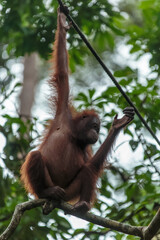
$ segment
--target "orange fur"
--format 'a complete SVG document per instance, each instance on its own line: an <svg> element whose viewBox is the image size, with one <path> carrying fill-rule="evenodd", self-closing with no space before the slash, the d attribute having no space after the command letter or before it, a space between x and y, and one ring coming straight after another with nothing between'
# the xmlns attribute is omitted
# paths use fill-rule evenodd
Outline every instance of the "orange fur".
<svg viewBox="0 0 160 240"><path fill-rule="evenodd" d="M115 118L111 129L108 136L95 155L92 154L91 144L93 144L97 141L99 132L100 122L99 118L95 110L86 110L78 113L69 102L68 64L68 54L66 48L66 31L67 27L65 21L65 15L58 10L58 24L55 41L53 59L54 57L54 73L49 82L49 83L53 91L51 100L56 109L55 119L51 120L40 145L37 151L30 152L27 156L25 161L21 168L21 178L27 191L39 198L59 199L63 199L70 202L76 199L79 199L74 208L80 211L88 211L93 203L95 198L97 180L103 170L104 162L112 146L119 131L129 123L133 118L133 112L131 109L126 111L127 115L120 119ZM131 118L127 116L131 114Z"/></svg>

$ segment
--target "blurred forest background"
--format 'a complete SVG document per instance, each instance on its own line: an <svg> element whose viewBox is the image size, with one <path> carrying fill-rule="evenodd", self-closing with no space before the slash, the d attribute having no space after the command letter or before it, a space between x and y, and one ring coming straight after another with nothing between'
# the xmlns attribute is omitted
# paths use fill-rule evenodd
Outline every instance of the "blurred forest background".
<svg viewBox="0 0 160 240"><path fill-rule="evenodd" d="M52 70L49 60L51 54L56 26L57 9L58 5L56 0L30 0L22 1L0 0L0 232L3 232L9 223L15 207L19 203L32 199L32 195L28 197L20 182L19 170L28 152L36 147L47 120L53 116L49 114L49 108L47 100L49 93L47 82ZM119 0L115 1L101 0L64 0L72 16L100 56L113 73L119 83L138 109L155 134L160 138L160 5L159 0ZM132 124L120 135L109 160L110 166L104 173L98 183L99 191L97 201L92 211L98 215L134 225L147 225L151 220L160 206L160 149L154 140L143 126L137 115ZM122 114L122 109L128 105L120 93L96 61L72 27L67 36L70 61L70 77L71 95L77 108L82 109L88 107L93 107L99 112L101 119L101 130L100 139L94 148L94 152L102 142L107 133L113 118L116 113ZM139 239L135 237L104 229L90 223L86 224L84 228L79 225L75 228L72 227L71 217L64 215L62 211L54 210L49 216L44 216L40 208L25 212L19 225L11 239L15 240L70 239L117 239Z"/></svg>

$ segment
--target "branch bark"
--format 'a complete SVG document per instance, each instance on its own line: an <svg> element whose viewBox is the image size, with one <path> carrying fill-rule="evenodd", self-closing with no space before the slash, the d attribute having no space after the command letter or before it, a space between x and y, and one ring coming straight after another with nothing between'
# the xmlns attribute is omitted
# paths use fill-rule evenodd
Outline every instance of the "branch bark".
<svg viewBox="0 0 160 240"><path fill-rule="evenodd" d="M121 223L107 218L106 219L99 216L97 216L91 213L82 214L73 210L71 205L63 201L59 202L53 202L53 206L55 206L63 210L65 214L70 214L77 217L93 223L101 226L107 228L121 232L130 235L137 236L141 238L141 240L151 240L151 239L157 232L160 228L160 208L158 211L156 215L151 222L148 227L136 226L132 226L128 224ZM16 229L18 225L19 224L24 212L27 210L41 206L48 202L46 199L37 199L39 200L34 200L22 203L17 205L16 207L10 223L7 228L2 234L0 237L0 240L7 240L13 233Z"/></svg>
<svg viewBox="0 0 160 240"><path fill-rule="evenodd" d="M153 238L156 234L160 228L160 207L159 209L154 217L150 223L147 228L143 228L143 238L141 239L148 240L149 240Z"/></svg>
<svg viewBox="0 0 160 240"><path fill-rule="evenodd" d="M38 199L40 200L35 200L22 203L17 205L14 212L10 223L6 229L0 236L0 240L5 240L9 239L9 237L13 234L17 227L20 221L23 214L26 210L29 210L36 207L41 206L47 201L44 199Z"/></svg>

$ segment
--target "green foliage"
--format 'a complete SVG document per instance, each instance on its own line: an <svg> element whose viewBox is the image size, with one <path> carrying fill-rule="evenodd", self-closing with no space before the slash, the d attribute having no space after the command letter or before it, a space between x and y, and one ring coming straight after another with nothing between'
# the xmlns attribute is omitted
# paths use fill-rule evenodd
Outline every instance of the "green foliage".
<svg viewBox="0 0 160 240"><path fill-rule="evenodd" d="M47 55L50 50L49 44L53 38L52 29L53 31L52 23L56 22L56 18L55 14L48 12L43 3L43 1L34 1L34 3L31 1L27 1L25 3L17 0L13 2L11 1L2 1L2 9L0 29L1 42L6 43L7 41L8 47L7 49L10 54L11 49L16 54L14 55L19 56L23 55L26 53L30 53L36 51L40 53L43 57L47 57Z"/></svg>
<svg viewBox="0 0 160 240"><path fill-rule="evenodd" d="M8 61L12 59L13 56L11 54L10 56L8 55L6 50L7 46L8 45L1 45L0 48L0 93L4 94L3 93L4 89L6 88L14 77L14 75L15 74L11 73L10 68L8 64Z"/></svg>
<svg viewBox="0 0 160 240"><path fill-rule="evenodd" d="M150 67L151 67L153 71L157 72L159 75L159 65L160 59L159 52L157 51L160 47L159 36L160 38L160 18L159 14L160 10L159 0L152 0L154 1L148 0L141 0L141 1L134 3L136 2L129 1L128 5L128 9L125 5L125 10L128 14L128 12L132 12L130 19L127 26L126 27L126 32L128 33L129 37L128 44L132 46L131 47L130 53L138 53L139 57L146 53L151 53L152 56L150 60ZM137 15L142 17L136 18ZM133 11L137 11L137 14L134 12ZM127 2L124 3L127 5Z"/></svg>
<svg viewBox="0 0 160 240"><path fill-rule="evenodd" d="M31 1L31 0L24 2L18 0L10 1L3 0L1 4L2 6L2 11L0 17L0 32L1 42L8 45L7 48L8 53L14 52L14 55L19 56L23 55L27 53L38 52L40 56L46 59L50 56L52 49L52 44L54 39L54 35L56 27L57 9L58 6L57 1L53 0L45 4L43 0L37 1ZM114 10L111 4L103 0L93 3L89 0L85 1L77 1L73 0L64 2L68 6L70 13L74 18L77 23L90 40L94 41L96 47L103 52L106 47L113 49L114 47L114 33L122 34L121 33L116 25L116 21L120 16L118 12ZM75 64L83 64L83 60L82 58L89 51L84 47L83 43L72 27L71 29L68 38L71 48L70 52L71 58L70 67L73 72L75 69ZM81 57L77 51L81 51ZM89 17L90 21L87 21Z"/></svg>

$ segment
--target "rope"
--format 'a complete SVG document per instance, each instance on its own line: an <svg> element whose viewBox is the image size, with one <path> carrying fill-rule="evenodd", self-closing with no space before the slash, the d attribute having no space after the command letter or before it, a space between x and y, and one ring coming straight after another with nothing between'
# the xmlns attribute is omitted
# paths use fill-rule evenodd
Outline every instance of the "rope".
<svg viewBox="0 0 160 240"><path fill-rule="evenodd" d="M111 79L112 81L116 86L126 100L129 104L131 106L134 108L135 112L148 131L149 131L152 136L158 144L160 147L160 141L149 126L133 103L124 91L115 78L111 72L104 63L96 52L88 41L85 36L81 31L78 26L66 10L66 8L63 4L61 0L58 0L60 6L62 10L70 22L72 22L72 25L77 32L80 36L81 38L87 46L91 52L97 60L107 74Z"/></svg>

